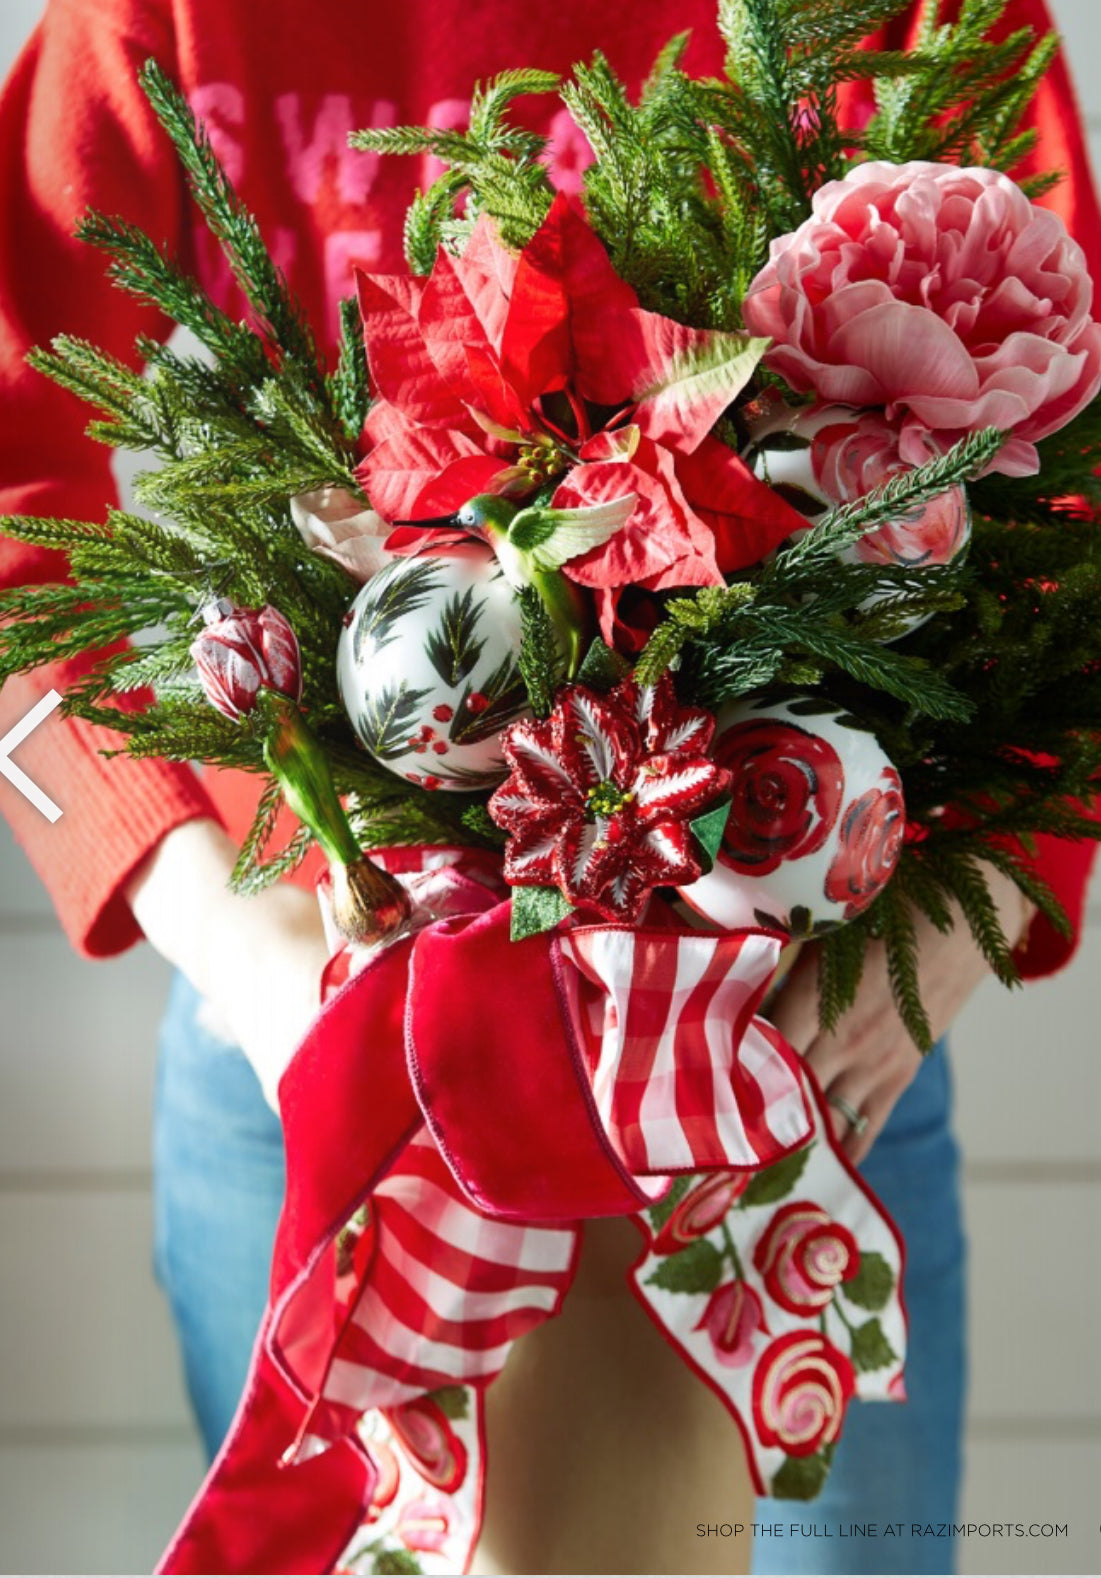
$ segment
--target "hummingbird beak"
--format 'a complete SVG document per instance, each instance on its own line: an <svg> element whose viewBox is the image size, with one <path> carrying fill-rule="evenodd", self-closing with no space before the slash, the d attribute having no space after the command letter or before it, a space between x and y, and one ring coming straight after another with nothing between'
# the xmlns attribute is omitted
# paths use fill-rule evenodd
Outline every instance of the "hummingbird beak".
<svg viewBox="0 0 1101 1578"><path fill-rule="evenodd" d="M442 527L459 528L459 523L457 515L452 515L424 518L413 520L395 520L391 522L391 526L413 527L419 529L436 529Z"/></svg>

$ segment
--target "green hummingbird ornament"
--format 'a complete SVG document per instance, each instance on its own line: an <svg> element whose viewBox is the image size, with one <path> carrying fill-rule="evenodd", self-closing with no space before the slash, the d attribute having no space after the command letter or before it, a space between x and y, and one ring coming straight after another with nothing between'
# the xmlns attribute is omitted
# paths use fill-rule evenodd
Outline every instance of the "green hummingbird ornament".
<svg viewBox="0 0 1101 1578"><path fill-rule="evenodd" d="M591 607L581 588L562 573L562 565L607 542L626 523L637 503L637 495L632 493L603 504L563 509L541 504L522 506L500 495L480 494L470 499L451 515L411 521L395 521L393 525L435 529L445 528L483 542L492 548L507 580L515 589L534 588L548 615L568 680L577 674L592 627Z"/></svg>

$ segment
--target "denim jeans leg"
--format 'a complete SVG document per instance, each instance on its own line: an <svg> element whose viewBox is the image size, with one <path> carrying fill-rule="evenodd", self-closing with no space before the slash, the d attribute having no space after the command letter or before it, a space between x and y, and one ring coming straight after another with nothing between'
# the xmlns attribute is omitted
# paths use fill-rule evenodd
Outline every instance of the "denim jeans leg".
<svg viewBox="0 0 1101 1578"><path fill-rule="evenodd" d="M944 1044L932 1053L897 1107L861 1171L903 1233L907 1254L904 1290L909 1318L909 1351L905 1373L909 1402L852 1404L823 1496L806 1505L765 1499L756 1505L759 1523L816 1526L818 1536L761 1537L755 1542L754 1569L757 1573L941 1574L954 1572L954 1540L924 1530L952 1523L956 1519L961 1469L965 1368L964 1331L966 1250L961 1221L958 1150L950 1129L950 1078ZM840 1530L875 1523L877 1537L841 1536ZM886 1523L902 1527L902 1534L883 1534Z"/></svg>
<svg viewBox="0 0 1101 1578"><path fill-rule="evenodd" d="M256 1077L241 1051L206 1028L200 1020L201 1000L182 976L175 982L161 1032L154 1116L155 1261L157 1274L168 1298L181 1347L188 1392L208 1454L213 1458L234 1416L267 1297L273 1239L284 1192L285 1171L281 1124L264 1100Z"/></svg>

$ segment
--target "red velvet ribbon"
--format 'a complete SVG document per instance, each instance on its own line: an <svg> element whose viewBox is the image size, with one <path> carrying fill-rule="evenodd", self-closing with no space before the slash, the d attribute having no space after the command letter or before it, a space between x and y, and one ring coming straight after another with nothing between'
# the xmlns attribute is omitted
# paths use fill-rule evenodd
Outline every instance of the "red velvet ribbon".
<svg viewBox="0 0 1101 1578"><path fill-rule="evenodd" d="M229 1437L158 1571L163 1573L328 1572L342 1552L370 1498L375 1475L369 1460L349 1439L312 1458L284 1465L320 1387L335 1335L333 1238L378 1184L419 1126L427 1122L458 1182L482 1208L504 1218L549 1222L634 1212L647 1201L611 1148L594 1108L546 937L509 942L509 905L500 903L482 914L439 923L387 949L327 1002L288 1069L280 1089L287 1153L287 1194L276 1238L271 1298L243 1399ZM485 1013L463 1007L483 1001Z"/></svg>

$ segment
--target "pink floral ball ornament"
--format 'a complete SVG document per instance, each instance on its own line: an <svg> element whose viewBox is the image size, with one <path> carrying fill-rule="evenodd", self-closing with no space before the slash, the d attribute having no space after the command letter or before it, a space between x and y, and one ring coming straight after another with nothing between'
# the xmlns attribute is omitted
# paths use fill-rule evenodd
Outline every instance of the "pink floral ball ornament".
<svg viewBox="0 0 1101 1578"><path fill-rule="evenodd" d="M750 457L756 473L812 522L834 506L858 500L901 473L914 469L899 453L899 429L880 412L832 404L786 412L756 432ZM967 546L971 533L970 509L963 486L955 486L872 531L839 555L844 562L915 567L950 564ZM937 451L930 445L923 460L935 458Z"/></svg>
<svg viewBox="0 0 1101 1578"><path fill-rule="evenodd" d="M905 819L899 776L873 735L820 698L795 696L782 701L760 700L735 704L719 712L713 758L730 776L731 809L713 869L693 884L678 889L683 900L710 922L727 931L760 925L802 938L832 929L866 908L890 878L902 848Z"/></svg>
<svg viewBox="0 0 1101 1578"><path fill-rule="evenodd" d="M899 453L908 465L927 459L927 434L939 450L989 425L1013 433L988 469L1010 475L1032 475L1040 468L1035 442L1061 428L1085 407L1101 387L1101 325L1092 320L1093 287L1083 253L1058 216L1033 204L1009 177L991 170L917 161L902 165L874 161L821 188L812 201L812 216L797 231L776 240L743 305L749 331L774 340L765 362L797 390L854 406L884 407L889 420L899 422Z"/></svg>

